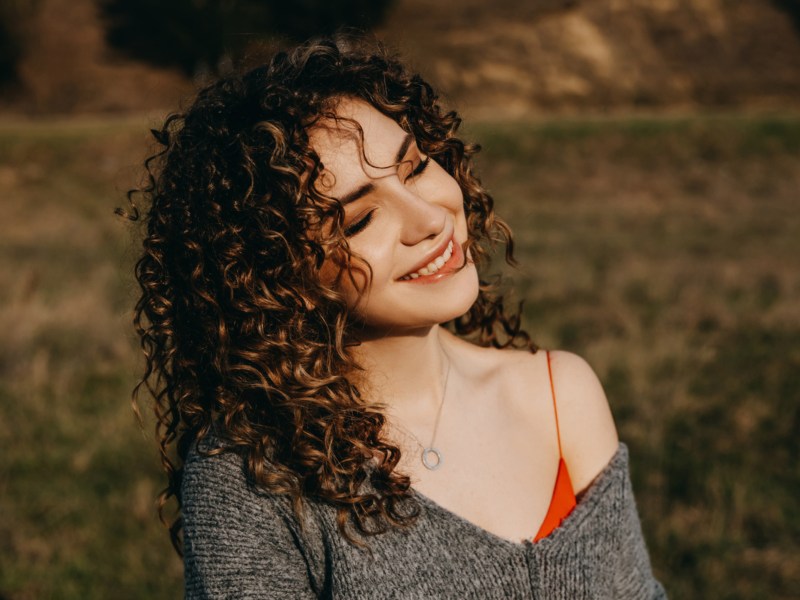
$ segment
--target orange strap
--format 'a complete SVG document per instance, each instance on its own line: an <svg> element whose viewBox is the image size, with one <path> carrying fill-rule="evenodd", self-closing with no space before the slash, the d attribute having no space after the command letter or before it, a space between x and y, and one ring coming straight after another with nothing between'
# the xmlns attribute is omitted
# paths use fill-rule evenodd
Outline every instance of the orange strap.
<svg viewBox="0 0 800 600"><path fill-rule="evenodd" d="M555 415L560 458L557 476L549 508L537 534L534 538L534 542L550 535L573 510L577 503L568 469L562 455L561 443L555 392L552 371L550 353L546 351L549 375Z"/></svg>
<svg viewBox="0 0 800 600"><path fill-rule="evenodd" d="M561 445L559 424L558 419L558 415L556 403L556 397L552 373L551 360L550 356L550 352L548 349L546 352L548 370L550 381L551 391L553 402L556 424L558 443L559 450L559 454L560 458L563 457Z"/></svg>

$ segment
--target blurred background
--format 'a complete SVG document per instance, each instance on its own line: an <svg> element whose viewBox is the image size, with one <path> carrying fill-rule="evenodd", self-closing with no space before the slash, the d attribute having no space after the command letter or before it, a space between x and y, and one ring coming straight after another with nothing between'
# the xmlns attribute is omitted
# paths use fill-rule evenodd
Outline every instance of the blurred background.
<svg viewBox="0 0 800 600"><path fill-rule="evenodd" d="M130 322L137 293L131 267L138 254L137 231L112 214L142 177L141 164L152 148L148 131L189 100L195 87L238 64L255 63L283 44L344 25L366 27L395 47L465 116L464 136L482 144L478 171L516 235L519 269L502 268L515 300L525 300L524 322L539 345L579 352L595 367L606 388L622 439L630 446L634 488L655 572L673 598L796 598L800 589L800 443L800 203L800 0L540 0L524 3L501 0L310 1L0 0L0 562L0 600L42 598L172 598L181 596L182 567L155 515L154 498L163 485L150 422L140 431L128 401L142 363Z"/></svg>

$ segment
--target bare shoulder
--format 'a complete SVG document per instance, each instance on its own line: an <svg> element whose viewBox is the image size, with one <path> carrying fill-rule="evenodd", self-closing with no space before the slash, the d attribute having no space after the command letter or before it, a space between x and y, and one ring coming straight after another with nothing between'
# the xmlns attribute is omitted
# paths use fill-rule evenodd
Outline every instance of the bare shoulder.
<svg viewBox="0 0 800 600"><path fill-rule="evenodd" d="M612 413L600 380L590 365L581 357L571 352L554 350L550 352L550 365L558 410L562 447L576 493L584 490L609 462L618 449L619 439Z"/></svg>
<svg viewBox="0 0 800 600"><path fill-rule="evenodd" d="M584 490L608 464L619 447L619 439L611 410L600 380L591 366L581 357L568 351L553 350L549 352L562 449L576 494ZM532 353L526 350L473 348L470 370L473 376L495 382L489 389L496 390L505 403L502 408L512 421L524 424L532 434L556 444L555 422L546 350L542 350Z"/></svg>

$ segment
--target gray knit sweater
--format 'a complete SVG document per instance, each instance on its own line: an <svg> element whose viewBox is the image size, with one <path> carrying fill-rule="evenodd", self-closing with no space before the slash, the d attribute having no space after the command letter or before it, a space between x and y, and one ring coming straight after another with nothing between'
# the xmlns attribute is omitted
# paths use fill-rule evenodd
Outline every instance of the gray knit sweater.
<svg viewBox="0 0 800 600"><path fill-rule="evenodd" d="M308 502L306 533L302 533L286 496L267 494L248 485L238 456L228 453L206 458L193 451L187 459L183 482L185 562L185 590L187 598L219 598L466 599L646 599L667 598L663 586L653 577L629 476L627 445L621 442L613 458L593 482L570 515L550 535L536 542L511 542L489 532L451 512L420 493L413 492L422 510L418 522L409 530L395 530L366 538L372 549L360 549L347 542L338 532L333 508L320 502Z"/></svg>

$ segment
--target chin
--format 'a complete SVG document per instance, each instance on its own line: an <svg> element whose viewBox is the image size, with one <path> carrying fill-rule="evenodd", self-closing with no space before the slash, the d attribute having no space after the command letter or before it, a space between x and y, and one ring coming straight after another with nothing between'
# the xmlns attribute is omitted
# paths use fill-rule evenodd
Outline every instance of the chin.
<svg viewBox="0 0 800 600"><path fill-rule="evenodd" d="M443 313L436 323L442 323L450 321L459 317L468 312L475 303L479 296L479 282L477 272L474 272L474 277L471 278L469 289L461 296L460 301L448 306L442 306Z"/></svg>
<svg viewBox="0 0 800 600"><path fill-rule="evenodd" d="M479 296L479 282L477 272L473 265L459 275L464 279L456 288L442 289L443 294L434 294L428 297L429 292L434 292L436 286L425 286L423 293L418 299L404 294L391 297L377 297L368 300L361 310L356 310L357 317L363 326L372 330L382 330L395 333L405 330L415 330L432 327L456 319L469 311Z"/></svg>

